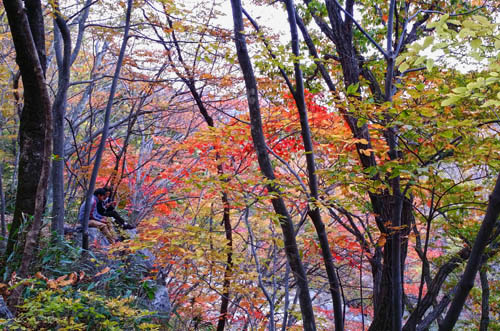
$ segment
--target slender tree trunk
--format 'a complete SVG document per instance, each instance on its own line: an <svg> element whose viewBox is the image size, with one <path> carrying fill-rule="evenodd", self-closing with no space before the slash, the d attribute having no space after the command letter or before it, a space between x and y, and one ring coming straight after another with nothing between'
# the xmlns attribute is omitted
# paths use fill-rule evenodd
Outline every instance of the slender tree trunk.
<svg viewBox="0 0 500 331"><path fill-rule="evenodd" d="M403 304L403 281L402 272L401 249L402 244L401 237L401 230L403 202L405 192L401 192L400 176L398 175L393 178L391 183L394 202L393 210L391 219L392 221L392 241L391 258L392 262L391 266L392 290L392 305L393 309L392 316L392 331L400 331L402 328ZM386 51L388 55L386 59L385 101L392 104L393 100L393 83L395 58L396 54L393 50L393 30L396 2L395 0L391 0L389 9L387 33L387 42ZM389 147L389 156L391 160L399 160L397 126L387 128L384 134Z"/></svg>
<svg viewBox="0 0 500 331"><path fill-rule="evenodd" d="M309 181L310 199L309 203L314 206L308 213L315 227L319 240L325 267L329 283L329 287L332 298L334 311L335 329L339 331L344 329L343 313L340 286L335 267L333 263L333 258L328 240L325 226L322 220L320 210L317 206L319 203L319 192L314 153L305 100L302 72L300 68L299 55L300 57L298 34L293 0L286 0L285 3L287 8L291 34L293 55L298 59L294 61L295 81L296 87L293 94L299 114L301 127L301 135L303 140Z"/></svg>
<svg viewBox="0 0 500 331"><path fill-rule="evenodd" d="M489 198L488 207L479 231L475 239L470 256L467 263L465 270L457 285L457 290L446 315L439 329L441 331L445 331L452 330L458 319L465 303L467 297L474 284L474 280L481 264L482 257L500 213L500 173L496 181L495 187Z"/></svg>
<svg viewBox="0 0 500 331"><path fill-rule="evenodd" d="M70 73L71 43L70 32L65 22L60 13L57 2L55 2L54 9L55 14L54 35L55 33L54 45L58 68L58 90L54 101L53 108L54 123L53 152L55 156L52 162L52 182L53 198L52 221L52 231L55 232L57 240L61 239L64 234L64 158L64 121L67 91L69 87ZM61 55L61 36L63 41L63 52Z"/></svg>
<svg viewBox="0 0 500 331"><path fill-rule="evenodd" d="M108 134L111 110L118 81L121 68L123 61L128 40L130 25L130 21L133 2L132 0L127 0L126 19L123 40L118 58L107 104L104 117L104 125L99 146L96 153L94 165L90 181L88 190L86 195L84 215L82 227L83 228L82 241L82 248L87 251L89 247L88 234L88 223L90 212L90 203L91 197L95 188L95 184L97 177Z"/></svg>
<svg viewBox="0 0 500 331"><path fill-rule="evenodd" d="M231 280L233 269L233 249L232 228L230 216L230 208L227 191L222 191L221 198L223 209L223 218L222 222L224 226L228 252L226 256L226 266L224 274L223 291L221 298L220 314L217 326L217 331L223 331L225 327L227 320L230 292ZM202 116L209 127L214 128L215 126L213 118L209 113L203 102L202 97L196 88L193 76L183 58L181 49L174 30L174 28L171 33L175 48L180 62L185 72L184 76L175 66L171 56L167 55L175 72L186 85L190 91ZM219 153L216 151L215 159L217 166L217 172L221 181L226 181L224 178L224 166L221 162ZM168 18L169 27L173 28L173 22ZM164 47L168 50L164 43Z"/></svg>
<svg viewBox="0 0 500 331"><path fill-rule="evenodd" d="M271 182L275 181L274 171L271 164L263 131L261 117L260 108L257 90L257 85L252 66L246 45L245 37L242 32L244 31L241 2L238 0L231 0L234 26L235 43L240 66L244 76L251 123L251 133L259 164L261 171L266 178ZM308 285L306 272L302 263L295 238L295 231L293 223L279 189L275 184L267 184L268 191L273 194L272 203L275 211L278 216L282 230L284 239L285 252L292 271L296 280L304 330L316 330L313 308Z"/></svg>
<svg viewBox="0 0 500 331"><path fill-rule="evenodd" d="M480 270L480 278L482 290L481 314L480 326L479 331L487 331L490 319L489 318L489 298L490 294L487 273L487 269Z"/></svg>
<svg viewBox="0 0 500 331"><path fill-rule="evenodd" d="M4 162L0 163L0 228L2 238L0 244L0 248L3 252L4 247L5 249L7 230L6 226L5 213L5 197L3 187L3 163Z"/></svg>
<svg viewBox="0 0 500 331"><path fill-rule="evenodd" d="M228 197L226 192L222 192L223 214L223 221L227 243L228 252L226 256L226 266L224 274L223 292L222 297L220 311L220 315L217 327L217 331L221 331L224 330L228 315L228 309L230 292L231 280L233 269L233 263L232 258L233 250L232 229L230 217L230 211ZM221 168L219 172L222 172L222 167L220 164L217 168Z"/></svg>
<svg viewBox="0 0 500 331"><path fill-rule="evenodd" d="M12 179L10 185L10 191L15 191L17 185L18 173L18 167L20 159L20 141L21 133L19 130L16 139L13 139L12 141L14 153L14 170L12 175ZM15 102L16 114L17 115L15 123L17 126L20 122L22 111L23 106L20 100L20 95L18 91L19 87L19 83L21 78L21 72L17 70L17 73L13 75L12 80L13 78L13 94Z"/></svg>

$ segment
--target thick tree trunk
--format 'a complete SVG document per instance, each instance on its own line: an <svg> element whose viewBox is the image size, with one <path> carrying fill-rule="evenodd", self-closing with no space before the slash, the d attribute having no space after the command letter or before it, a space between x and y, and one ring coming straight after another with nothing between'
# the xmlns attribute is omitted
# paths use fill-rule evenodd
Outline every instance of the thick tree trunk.
<svg viewBox="0 0 500 331"><path fill-rule="evenodd" d="M234 26L235 43L239 62L244 77L251 123L251 133L260 168L263 174L270 182L275 181L274 171L271 164L263 131L261 117L256 81L247 48L245 37L242 32L244 31L241 2L238 0L231 0ZM270 184L266 186L273 195L272 202L275 211L278 216L283 233L285 252L292 271L296 280L304 330L311 331L316 330L316 327L306 272L302 263L295 237L295 231L292 219L282 198L279 188L274 184Z"/></svg>
<svg viewBox="0 0 500 331"><path fill-rule="evenodd" d="M27 170L22 168L22 163L25 162L27 167L32 166L27 152L36 144L32 141L26 136L21 135L21 159L18 186L23 186L25 181L36 181L35 192L25 192L24 207L32 207L27 203L28 193L32 193L29 197L33 205L32 213L33 219L26 237L21 263L18 274L22 279L27 276L32 261L34 257L41 227L50 168L52 129L51 104L45 80L43 66L40 60L40 49L38 51L31 33L27 16L24 11L22 1L4 1L4 5L7 15L16 51L16 60L19 66L23 80L25 105L21 119L21 132L32 126L41 130L38 142L41 148L37 152L35 161L39 167L36 172L28 174L26 178L20 175ZM16 307L24 286L18 286L9 298L11 307ZM40 9L40 4L30 0L28 4ZM32 123L39 115L43 114L41 123ZM42 29L43 36L43 20L41 25L32 23L38 29ZM18 210L16 200L16 212L20 218L23 210ZM26 116L32 111L37 115ZM34 176L37 172L40 176ZM24 119L28 123L23 123ZM18 187L18 196L20 196Z"/></svg>
<svg viewBox="0 0 500 331"><path fill-rule="evenodd" d="M24 4L31 32L36 48L38 56L44 75L46 71L47 67L47 59L45 47L45 28L42 5L40 0L25 0Z"/></svg>
<svg viewBox="0 0 500 331"><path fill-rule="evenodd" d="M407 241L402 239L410 228L412 216L412 207L404 196L405 192L401 192L399 177L390 180L386 178L382 179L378 177L373 179L385 180L392 188L392 195L387 192L383 195L369 193L369 195L378 229L387 239L382 252L383 260L380 266L380 259L372 259L372 273L374 277L374 284L373 299L375 314L370 330L400 330L402 313L402 289L403 277L402 266L406 257ZM341 9L340 4L335 0L325 0L326 7L328 14L329 24L311 8L314 19L322 31L335 45L342 69L345 88L358 84L362 70L360 66L358 53L353 43L353 22L347 13L353 14L354 1L348 0L345 4L346 9ZM343 115L355 138L367 140L367 144L356 144L361 165L365 168L376 166L376 161L373 153L364 152L371 147L371 140L367 125L358 126L358 119L350 112L343 110ZM380 92L374 95L377 102L391 102L394 91L392 85L395 55L392 50L392 38L393 32L392 25L395 7L395 2L391 0L387 36L387 50L383 52L387 63L386 84L386 91L383 97ZM396 128L387 128L385 137L389 147L389 156L394 160L398 158ZM330 90L333 90L332 83L324 69L321 73ZM310 52L314 55L313 45L308 45ZM375 90L380 90L378 83L374 80ZM307 5L311 4L311 0L304 0ZM303 34L307 34L302 26ZM387 226L388 222L392 225Z"/></svg>
<svg viewBox="0 0 500 331"><path fill-rule="evenodd" d="M19 235L19 230L23 224L25 215L35 215L36 193L42 170L45 133L45 114L43 110L47 101L40 91L46 89L44 77L46 64L43 18L40 1L26 1L26 9L21 1L4 1L4 6L7 14L16 51L16 59L22 76L24 93L24 104L20 119L19 135L20 145L16 201L14 215L10 230L5 256L7 258L12 254Z"/></svg>
<svg viewBox="0 0 500 331"><path fill-rule="evenodd" d="M374 280L373 300L374 306L374 318L370 326L369 330L373 331L384 330L393 330L393 321L394 307L391 303L393 299L393 243L390 239L390 232L386 232L387 239L384 245L382 253L383 257L382 263L372 267L372 272ZM402 207L401 220L403 228L400 233L400 238L406 238L413 220L412 205L412 201L404 198ZM394 214L394 197L388 196L384 198L379 196L378 199L382 199L384 205L388 207L381 215L382 219L390 220L390 215ZM401 266L404 266L407 254L407 239L401 239L400 246L401 251L400 260ZM400 284L402 281L403 269L401 269Z"/></svg>

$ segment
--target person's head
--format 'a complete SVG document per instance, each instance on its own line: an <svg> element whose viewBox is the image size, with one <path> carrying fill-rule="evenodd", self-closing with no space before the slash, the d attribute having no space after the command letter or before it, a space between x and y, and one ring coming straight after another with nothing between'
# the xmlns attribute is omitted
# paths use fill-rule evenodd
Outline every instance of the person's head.
<svg viewBox="0 0 500 331"><path fill-rule="evenodd" d="M103 200L106 198L106 192L103 188L99 188L94 191L94 195L100 200L102 201Z"/></svg>
<svg viewBox="0 0 500 331"><path fill-rule="evenodd" d="M105 190L106 194L106 198L110 197L112 192L111 188L107 187L102 188Z"/></svg>

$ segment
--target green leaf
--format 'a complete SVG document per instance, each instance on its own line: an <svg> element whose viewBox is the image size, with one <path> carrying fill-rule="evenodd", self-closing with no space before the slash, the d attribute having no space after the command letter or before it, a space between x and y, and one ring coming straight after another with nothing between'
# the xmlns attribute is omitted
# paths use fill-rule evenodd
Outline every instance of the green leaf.
<svg viewBox="0 0 500 331"><path fill-rule="evenodd" d="M467 92L469 90L465 87L459 87L452 89L453 92L458 94L462 94Z"/></svg>
<svg viewBox="0 0 500 331"><path fill-rule="evenodd" d="M409 67L408 63L404 62L399 66L399 71L402 73L409 69L410 65Z"/></svg>
<svg viewBox="0 0 500 331"><path fill-rule="evenodd" d="M439 42L441 43L434 44L432 48L430 49L433 51L444 48L444 47L448 46L448 43L444 42Z"/></svg>
<svg viewBox="0 0 500 331"><path fill-rule="evenodd" d="M462 97L461 96L453 95L452 96L446 99L441 102L441 106L449 106L454 104L459 101Z"/></svg>
<svg viewBox="0 0 500 331"><path fill-rule="evenodd" d="M434 64L434 60L430 58L429 57L426 61L426 69L429 71L431 71Z"/></svg>
<svg viewBox="0 0 500 331"><path fill-rule="evenodd" d="M430 45L431 45L434 39L434 37L433 36L429 36L425 38L422 48L424 49L428 47Z"/></svg>
<svg viewBox="0 0 500 331"><path fill-rule="evenodd" d="M352 84L347 87L347 95L353 95L357 93L359 86L359 81L358 83Z"/></svg>
<svg viewBox="0 0 500 331"><path fill-rule="evenodd" d="M479 48L482 44L482 43L481 39L477 38L477 39L472 40L470 44L473 49L475 49Z"/></svg>
<svg viewBox="0 0 500 331"><path fill-rule="evenodd" d="M483 108L491 106L496 106L496 107L500 106L500 101L492 99L487 101L482 105L481 104L481 108Z"/></svg>
<svg viewBox="0 0 500 331"><path fill-rule="evenodd" d="M454 134L453 135L453 131L449 130L445 130L447 131L440 132L439 135L443 137L448 139L452 139Z"/></svg>

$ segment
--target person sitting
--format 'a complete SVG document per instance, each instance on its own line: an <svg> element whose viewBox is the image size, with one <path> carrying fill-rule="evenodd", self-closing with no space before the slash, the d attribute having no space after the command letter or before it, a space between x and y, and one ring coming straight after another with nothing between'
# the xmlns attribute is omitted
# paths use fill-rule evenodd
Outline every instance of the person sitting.
<svg viewBox="0 0 500 331"><path fill-rule="evenodd" d="M91 207L89 218L88 226L98 228L101 232L108 240L111 244L115 244L116 240L111 222L107 221L105 217L98 212L97 208L98 202L105 200L106 196L106 191L101 188L94 191L90 201L90 209ZM83 222L85 207L85 201L81 206L79 212L79 218L80 223L84 223Z"/></svg>
<svg viewBox="0 0 500 331"><path fill-rule="evenodd" d="M133 229L136 227L127 223L118 213L115 209L116 205L116 201L111 200L111 196L112 190L107 187L102 188L106 193L106 198L102 201L98 201L97 205L97 209L98 213L104 216L110 217L114 218L117 223L125 230L129 229Z"/></svg>

